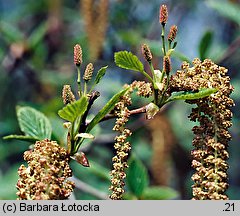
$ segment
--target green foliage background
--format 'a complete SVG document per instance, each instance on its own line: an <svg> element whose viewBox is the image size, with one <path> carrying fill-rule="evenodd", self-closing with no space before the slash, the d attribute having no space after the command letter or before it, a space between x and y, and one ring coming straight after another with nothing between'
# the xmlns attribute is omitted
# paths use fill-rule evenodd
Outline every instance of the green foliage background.
<svg viewBox="0 0 240 216"><path fill-rule="evenodd" d="M115 52L122 50L130 51L142 59L140 47L143 42L149 44L154 56L156 66L161 67L161 52L160 33L161 29L158 20L159 5L166 3L169 7L169 25L176 24L179 30L177 38L178 43L173 64L174 72L180 67L181 61L198 57L202 59L211 58L220 65L227 67L235 89L233 95L236 105L233 109L234 116L231 131L233 138L229 146L230 156L229 182L230 186L228 192L230 199L240 199L240 151L239 142L240 126L239 121L240 117L239 110L240 76L238 71L240 64L240 38L239 34L240 16L240 3L236 0L229 1L225 0L198 1L194 0L169 0L165 2L158 0L147 1L139 0L110 0L108 27L100 56L94 63L97 70L104 66L109 65L105 76L97 88L101 92L101 96L96 102L92 111L94 115L116 93L121 89L123 84L144 77L136 73L124 71L115 66L113 62ZM61 92L63 84L71 84L76 91L76 73L73 63L72 51L75 43L81 44L83 49L83 61L85 66L90 60L89 48L83 16L80 10L80 1L72 0L67 1L53 0L51 4L60 14L57 18L56 25L48 28L50 12L50 5L48 0L30 1L8 1L0 0L0 137L12 134L21 134L16 117L16 106L30 106L44 113L50 120L53 132L53 139L64 145L66 133L62 126L62 122L56 112L62 107ZM126 199L191 199L191 182L190 177L193 171L190 166L190 155L192 134L191 130L192 124L186 119L191 108L180 101L167 107L164 113L168 118L177 140L175 148L169 153L171 158L168 162L171 168L171 177L166 185L158 185L152 175L151 163L153 152L151 145L152 140L144 116L134 117L129 124L135 133L131 138L133 156L129 170L133 170L128 176ZM112 164L114 134L111 129L115 122L111 120L100 124L93 132L97 139L92 142L84 142L82 149L90 160L90 168L82 167L75 162L70 163L76 177L103 193L107 195L109 184L109 174ZM17 169L23 161L23 152L28 149L29 143L23 141L7 140L0 139L0 199L16 199ZM88 193L75 189L75 199L99 199ZM140 106L144 101L134 97L134 106ZM177 166L180 160L184 166ZM137 180L139 187L135 188ZM183 173L184 178L178 173Z"/></svg>

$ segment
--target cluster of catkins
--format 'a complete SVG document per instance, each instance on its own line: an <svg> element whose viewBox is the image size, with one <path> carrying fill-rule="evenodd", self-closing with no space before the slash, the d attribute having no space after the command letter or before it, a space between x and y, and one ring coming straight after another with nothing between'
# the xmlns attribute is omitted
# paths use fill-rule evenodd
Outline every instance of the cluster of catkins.
<svg viewBox="0 0 240 216"><path fill-rule="evenodd" d="M46 139L41 141L37 141L34 146L33 150L29 150L24 153L24 159L28 164L28 168L23 165L20 166L18 172L20 178L17 183L17 187L18 191L17 194L20 200L60 200L67 199L70 195L73 190L74 186L73 182L66 179L72 176L72 172L69 166L69 156L64 148L60 147L56 142Z"/></svg>
<svg viewBox="0 0 240 216"><path fill-rule="evenodd" d="M231 136L228 130L231 125L232 112L230 110L234 103L230 96L234 88L230 85L230 78L226 75L227 69L219 66L207 59L202 62L198 59L194 59L192 68L186 61L182 65L182 69L170 77L171 65L170 57L165 52L163 60L163 71L168 76L160 83L158 83L158 89L160 94L170 95L174 92L197 92L202 89L211 88L215 88L216 92L207 97L185 101L188 103L197 105L193 109L189 117L191 121L200 123L192 128L194 135L193 143L194 149L191 153L193 159L192 166L195 170L192 179L194 182L193 187L193 200L213 199L216 200L222 199L223 200L229 199L225 193L228 186L227 172L228 166L226 161L229 156L227 149ZM33 149L25 152L24 159L28 163L28 167L21 165L18 171L19 178L17 185L19 199L35 200L66 199L70 196L75 184L67 179L72 176L72 172L69 166L70 155L65 149L59 146L56 142L46 139L41 141L36 142ZM138 96L149 97L156 93L151 83L147 83L143 81L135 81L130 85L125 86L129 89L116 105L114 110L116 118L116 122L113 130L120 133L115 138L114 147L116 151L116 155L112 158L113 164L113 169L110 174L112 176L110 189L112 192L109 199L117 200L122 199L124 191L127 163L131 146L127 139L132 133L125 125L132 113L128 108L132 103L130 95L136 88ZM82 64L82 48L77 44L74 48L74 63L78 68L78 83L80 89L81 86L79 66ZM65 85L63 89L63 102L66 105L75 101L75 97L71 90L70 85ZM160 15L159 20L163 28L167 22L168 16L167 6L162 5L160 9ZM83 78L85 84L91 79L94 69L92 63L88 63ZM141 49L144 57L151 65L152 55L148 46L144 44ZM177 25L171 27L168 37L169 47L174 42L177 32ZM78 95L81 96L81 88Z"/></svg>
<svg viewBox="0 0 240 216"><path fill-rule="evenodd" d="M194 59L192 68L185 61L182 65L182 70L177 71L176 75L173 75L171 79L171 91L192 91L196 92L200 89L205 88L215 88L219 91L209 96L201 99L186 101L189 103L198 105L193 109L189 117L191 121L199 122L199 125L193 127L194 138L192 143L195 148L191 153L193 158L192 163L192 167L196 170L191 179L194 181L193 190L193 199L198 200L209 199L220 200L229 199L225 193L228 186L227 180L227 173L228 165L226 161L228 159L229 155L227 151L228 143L231 138L228 128L232 125L231 121L232 113L229 108L233 106L234 104L233 100L229 97L233 89L232 85L230 83L230 78L226 75L227 69L214 64L211 60L207 59L202 62L198 59Z"/></svg>

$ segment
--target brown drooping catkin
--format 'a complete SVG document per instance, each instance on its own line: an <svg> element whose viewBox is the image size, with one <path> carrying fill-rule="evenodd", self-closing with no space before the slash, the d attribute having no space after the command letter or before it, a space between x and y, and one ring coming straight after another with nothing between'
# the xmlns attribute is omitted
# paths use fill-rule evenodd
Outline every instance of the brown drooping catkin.
<svg viewBox="0 0 240 216"><path fill-rule="evenodd" d="M109 0L101 0L97 1L89 0L82 0L80 1L81 5L81 13L83 17L85 25L87 36L89 48L89 53L91 61L96 61L100 55L103 47L106 34L108 25L109 13Z"/></svg>
<svg viewBox="0 0 240 216"><path fill-rule="evenodd" d="M129 153L131 149L131 146L127 139L132 133L129 129L125 127L126 122L127 123L130 116L130 112L127 107L132 104L131 95L134 89L137 89L137 95L144 97L150 97L153 93L151 84L144 81L135 81L130 85L124 86L129 89L125 95L121 97L120 101L115 105L115 113L117 117L115 125L113 129L114 131L118 131L119 135L115 137L115 143L114 147L116 151L116 155L112 158L113 164L113 169L110 174L112 176L110 189L112 192L109 198L113 200L121 200L124 192L124 187L125 183L124 180L126 177L126 170L128 167L127 161Z"/></svg>
<svg viewBox="0 0 240 216"><path fill-rule="evenodd" d="M131 104L131 99L129 95L130 94L126 94L121 98L120 102L117 103L115 107L117 116L116 122L114 127L113 130L117 131L121 134L115 137L115 142L114 147L116 151L116 155L112 158L113 164L113 169L110 174L112 176L111 181L111 185L109 189L113 192L111 194L109 197L113 200L118 200L122 199L122 196L124 192L124 184L125 186L124 180L126 177L125 169L129 167L128 166L127 162L129 151L131 150L131 146L127 139L132 133L129 129L125 128L125 125L128 121L129 115L130 117L129 111L126 106Z"/></svg>
<svg viewBox="0 0 240 216"><path fill-rule="evenodd" d="M219 200L225 200L229 197L224 193L228 187L227 171L228 167L227 160L229 156L227 151L228 143L231 138L228 128L232 125L231 119L232 117L232 113L230 109L234 104L233 100L229 97L233 90L229 76L226 75L227 69L214 64L210 59L207 59L202 62L198 59L193 60L194 67L189 67L189 63L183 63L182 70L178 71L171 79L171 85L172 91L196 91L202 88L215 88L219 90L217 92L207 97L195 100L190 100L186 102L197 105L197 107L193 108L189 117L191 121L199 122L199 126L194 126L193 128L194 138L192 143L194 147L191 154L193 158L192 163L192 167L196 170L191 179L194 181L193 187L193 199L198 200L208 199Z"/></svg>

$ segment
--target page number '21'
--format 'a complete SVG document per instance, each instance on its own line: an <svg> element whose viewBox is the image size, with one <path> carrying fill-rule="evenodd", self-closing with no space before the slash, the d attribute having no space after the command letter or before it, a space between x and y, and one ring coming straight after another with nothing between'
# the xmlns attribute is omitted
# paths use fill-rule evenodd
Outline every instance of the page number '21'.
<svg viewBox="0 0 240 216"><path fill-rule="evenodd" d="M225 203L225 209L222 211L234 211L234 203Z"/></svg>

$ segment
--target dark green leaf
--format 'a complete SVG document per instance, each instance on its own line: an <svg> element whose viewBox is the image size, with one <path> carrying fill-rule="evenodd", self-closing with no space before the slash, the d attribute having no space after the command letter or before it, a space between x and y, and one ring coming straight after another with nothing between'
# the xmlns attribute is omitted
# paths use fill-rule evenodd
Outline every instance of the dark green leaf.
<svg viewBox="0 0 240 216"><path fill-rule="evenodd" d="M92 120L89 124L86 130L86 133L89 133L95 125L99 123L100 120L114 108L115 104L119 101L120 97L124 95L128 90L128 89L129 88L125 89L114 95L107 103L98 113Z"/></svg>
<svg viewBox="0 0 240 216"><path fill-rule="evenodd" d="M33 32L29 37L28 40L30 49L35 49L35 48L43 39L46 34L47 30L47 23L42 23L44 24L39 25Z"/></svg>
<svg viewBox="0 0 240 216"><path fill-rule="evenodd" d="M208 57L208 53L209 49L211 46L213 39L213 32L211 31L206 31L200 41L199 46L199 51L200 59L203 60L207 58Z"/></svg>
<svg viewBox="0 0 240 216"><path fill-rule="evenodd" d="M144 72L144 67L143 65L136 55L134 55L130 52L126 51L122 51L115 53L114 58L115 58L115 62L117 66L122 68L136 71L143 72Z"/></svg>
<svg viewBox="0 0 240 216"><path fill-rule="evenodd" d="M131 192L139 198L140 198L144 191L148 185L149 184L149 180L147 170L140 160L135 159L137 158L133 158L130 160L129 167L127 173L127 179L126 177L127 185L128 187Z"/></svg>
<svg viewBox="0 0 240 216"><path fill-rule="evenodd" d="M142 197L142 199L147 200L159 200L176 199L179 195L179 193L173 189L168 187L157 187L153 186L155 187L149 187L144 190Z"/></svg>
<svg viewBox="0 0 240 216"><path fill-rule="evenodd" d="M38 140L40 140L35 138L36 137L21 135L9 135L2 138L5 139L15 139L25 141L34 142Z"/></svg>
<svg viewBox="0 0 240 216"><path fill-rule="evenodd" d="M65 106L65 107L58 111L58 115L62 118L68 121L73 122L74 122L75 119L80 116L83 115L87 108L88 102L88 101L87 97L83 96L78 100Z"/></svg>
<svg viewBox="0 0 240 216"><path fill-rule="evenodd" d="M223 16L235 22L239 25L240 25L240 15L239 17L240 11L240 7L238 3L234 3L229 1L216 1L210 0L212 1L206 1L209 6L217 11Z"/></svg>
<svg viewBox="0 0 240 216"><path fill-rule="evenodd" d="M94 83L95 85L98 84L105 74L108 67L109 66L104 66L106 67L102 67L98 72L95 79Z"/></svg>
<svg viewBox="0 0 240 216"><path fill-rule="evenodd" d="M217 92L218 90L214 88L203 88L205 89L201 89L197 92L186 92L180 91L182 92L176 92L172 93L172 95L164 102L166 103L171 102L169 101L180 100L191 100L203 98L208 96L212 94Z"/></svg>
<svg viewBox="0 0 240 216"><path fill-rule="evenodd" d="M19 42L24 40L24 36L21 31L14 26L9 23L3 22L4 21L0 22L0 29L1 33L5 38L8 43L12 43Z"/></svg>
<svg viewBox="0 0 240 216"><path fill-rule="evenodd" d="M25 133L26 137L27 136L33 137L39 140L45 139L48 138L50 139L52 130L51 125L47 117L42 113L30 107L17 107L17 116L19 123L21 131Z"/></svg>

